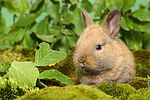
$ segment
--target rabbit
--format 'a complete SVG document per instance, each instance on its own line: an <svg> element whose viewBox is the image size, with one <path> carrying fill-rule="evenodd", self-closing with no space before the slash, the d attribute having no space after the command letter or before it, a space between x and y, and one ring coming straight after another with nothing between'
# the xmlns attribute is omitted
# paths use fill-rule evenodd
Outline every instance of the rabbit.
<svg viewBox="0 0 150 100"><path fill-rule="evenodd" d="M121 23L121 18L120 11L116 9L112 10L107 16L101 26L97 25L94 25L94 23L92 19L84 9L82 9L82 14L84 27L84 31L83 33L78 40L73 57L73 61L76 68L76 72L78 77L78 83L81 84L92 86L94 85L98 85L102 83L102 81L106 81L107 83L116 82L120 84L121 84L134 80L136 71L135 70L135 65L134 58L131 52L127 46L118 38L117 37L117 33L119 32Z"/></svg>

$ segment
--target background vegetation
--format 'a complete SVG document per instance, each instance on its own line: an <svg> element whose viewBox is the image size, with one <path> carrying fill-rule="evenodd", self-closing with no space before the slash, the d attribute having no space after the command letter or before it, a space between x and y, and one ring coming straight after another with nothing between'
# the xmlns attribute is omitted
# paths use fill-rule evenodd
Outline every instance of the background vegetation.
<svg viewBox="0 0 150 100"><path fill-rule="evenodd" d="M150 11L149 13L150 7L149 0L143 0L145 1L137 0L0 0L0 50L16 45L22 45L28 47L37 47L40 42L45 41L51 44L51 48L67 52L68 53L70 48L75 46L78 38L83 32L83 26L81 12L81 8L84 8L91 15L95 22L95 23L100 25L103 21L106 15L112 10L116 8L121 11L122 18L122 22L120 31L118 35L129 47L130 49L135 50L142 49L140 48L146 49L150 49L150 28L149 30L150 24ZM136 3L140 1L145 4L144 5ZM137 7L136 9L133 7Z"/></svg>

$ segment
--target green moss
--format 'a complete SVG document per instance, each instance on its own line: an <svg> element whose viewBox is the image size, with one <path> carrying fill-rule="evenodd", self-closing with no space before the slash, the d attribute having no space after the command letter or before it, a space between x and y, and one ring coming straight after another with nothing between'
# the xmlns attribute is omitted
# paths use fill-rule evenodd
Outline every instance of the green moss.
<svg viewBox="0 0 150 100"><path fill-rule="evenodd" d="M148 88L143 88L141 89L140 89L135 93L131 95L126 99L128 100L150 100L150 89Z"/></svg>
<svg viewBox="0 0 150 100"><path fill-rule="evenodd" d="M19 83L18 83L13 79L6 80L8 79L2 79L0 76L0 100L11 100L23 95L27 92L30 91L36 91L39 89L34 89L26 85L23 85L23 86Z"/></svg>
<svg viewBox="0 0 150 100"><path fill-rule="evenodd" d="M45 88L37 92L30 92L19 98L17 99L20 100L109 100L114 99L110 97L110 96L99 90L98 89L83 85L76 85L78 86L74 86L58 87L55 86L51 87Z"/></svg>
<svg viewBox="0 0 150 100"><path fill-rule="evenodd" d="M19 61L30 61L34 62L35 53L35 49L23 47L21 46L15 46L17 47L13 47L3 51L0 51L0 59L2 59L2 64L8 63L9 62L13 62L14 60Z"/></svg>
<svg viewBox="0 0 150 100"><path fill-rule="evenodd" d="M147 77L147 75L150 75L150 50L139 50L137 51L133 51L134 59L135 57L136 69L136 73L137 71L136 75L142 77Z"/></svg>
<svg viewBox="0 0 150 100"><path fill-rule="evenodd" d="M116 97L122 100L126 100L129 95L133 93L135 93L135 88L127 84L123 84L121 85L117 83L112 82L114 83L110 83L102 82L98 87L98 89L102 90L104 92L109 95L114 96L112 97Z"/></svg>
<svg viewBox="0 0 150 100"><path fill-rule="evenodd" d="M146 65L136 64L136 77L145 77L150 76L150 71L147 67Z"/></svg>
<svg viewBox="0 0 150 100"><path fill-rule="evenodd" d="M145 88L148 87L148 83L149 79L148 78L136 77L136 79L130 82L127 83L132 86L136 89L137 89L137 90L141 88Z"/></svg>

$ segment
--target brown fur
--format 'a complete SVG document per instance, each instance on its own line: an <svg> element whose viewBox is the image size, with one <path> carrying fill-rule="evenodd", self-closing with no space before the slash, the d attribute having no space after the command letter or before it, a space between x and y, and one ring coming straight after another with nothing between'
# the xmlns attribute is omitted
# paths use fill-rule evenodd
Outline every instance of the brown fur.
<svg viewBox="0 0 150 100"><path fill-rule="evenodd" d="M87 85L97 85L101 83L102 81L111 82L115 81L121 84L124 83L134 80L135 76L135 66L134 59L131 52L130 51L126 45L119 39L116 36L120 28L121 21L121 17L120 12L116 9L109 13L102 25L103 26L94 25L94 23L91 18L84 9L82 12L84 24L85 29L83 33L80 37L77 43L77 44L73 59L76 67L76 71L78 76L78 79L79 83ZM102 46L100 50L96 50L96 48L97 44L98 45Z"/></svg>

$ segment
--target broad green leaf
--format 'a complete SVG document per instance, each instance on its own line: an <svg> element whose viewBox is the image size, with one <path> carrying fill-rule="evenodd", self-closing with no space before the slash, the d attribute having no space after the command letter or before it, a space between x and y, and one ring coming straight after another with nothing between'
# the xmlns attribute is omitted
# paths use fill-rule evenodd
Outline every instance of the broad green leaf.
<svg viewBox="0 0 150 100"><path fill-rule="evenodd" d="M74 35L74 32L72 30L68 29L65 28L66 29L62 28L64 29L61 29L62 34L67 35Z"/></svg>
<svg viewBox="0 0 150 100"><path fill-rule="evenodd" d="M45 0L45 10L48 15L50 15L50 17L55 21L53 22L58 23L59 21L60 16L59 13L60 3L58 2L54 2L50 0Z"/></svg>
<svg viewBox="0 0 150 100"><path fill-rule="evenodd" d="M36 2L31 6L30 11L33 11L37 9L39 4L44 0L36 0Z"/></svg>
<svg viewBox="0 0 150 100"><path fill-rule="evenodd" d="M25 10L29 8L29 4L28 4L27 0L19 0L19 6L20 12L24 12Z"/></svg>
<svg viewBox="0 0 150 100"><path fill-rule="evenodd" d="M106 5L110 11L114 9L118 9L116 7L116 0L106 0Z"/></svg>
<svg viewBox="0 0 150 100"><path fill-rule="evenodd" d="M6 27L6 23L4 18L1 14L0 17L0 34L4 34L6 32L4 32Z"/></svg>
<svg viewBox="0 0 150 100"><path fill-rule="evenodd" d="M20 27L24 27L29 25L33 23L35 20L37 16L34 14L22 14L18 17L20 17L17 22L16 25L16 26Z"/></svg>
<svg viewBox="0 0 150 100"><path fill-rule="evenodd" d="M76 46L77 36L75 34L72 36L68 36L68 39L70 47L75 47Z"/></svg>
<svg viewBox="0 0 150 100"><path fill-rule="evenodd" d="M68 36L66 35L67 36L63 36L59 42L58 41L59 45L58 47L60 51L64 51L64 52L68 53L69 51L70 46L69 45Z"/></svg>
<svg viewBox="0 0 150 100"><path fill-rule="evenodd" d="M105 1L106 0L95 0L93 7L94 12L94 16L97 17L101 16L102 14L102 10L106 9L105 8L105 4L106 6Z"/></svg>
<svg viewBox="0 0 150 100"><path fill-rule="evenodd" d="M83 0L81 3L81 7L83 8L88 12L92 12L93 8L93 5L88 1L90 0Z"/></svg>
<svg viewBox="0 0 150 100"><path fill-rule="evenodd" d="M73 6L74 5L79 1L77 0L69 0Z"/></svg>
<svg viewBox="0 0 150 100"><path fill-rule="evenodd" d="M133 31L128 32L124 31L123 36L124 34L124 38L127 44L130 49L137 50L142 48L143 40L143 36L141 32Z"/></svg>
<svg viewBox="0 0 150 100"><path fill-rule="evenodd" d="M143 34L144 39L143 48L146 49L150 50L150 34Z"/></svg>
<svg viewBox="0 0 150 100"><path fill-rule="evenodd" d="M9 63L7 63L2 66L2 60L0 58L0 72L5 72L6 71L10 68L11 64Z"/></svg>
<svg viewBox="0 0 150 100"><path fill-rule="evenodd" d="M44 42L43 42L39 44L39 48L40 46L39 50L36 51L35 60L36 67L37 66L46 66L50 64L57 63L64 59L67 55L68 54L58 51L54 51L51 49L50 48L49 44Z"/></svg>
<svg viewBox="0 0 150 100"><path fill-rule="evenodd" d="M129 26L128 28L127 21L126 22L125 17L121 17L122 22L121 20L121 26L124 30L129 31L130 31Z"/></svg>
<svg viewBox="0 0 150 100"><path fill-rule="evenodd" d="M10 41L17 42L21 41L23 38L25 34L25 32L23 28L17 28L12 30L8 33L9 34L4 37L4 38Z"/></svg>
<svg viewBox="0 0 150 100"><path fill-rule="evenodd" d="M145 9L138 9L140 10L136 10L132 15L133 17L137 18L141 21L150 21L150 11L149 11Z"/></svg>
<svg viewBox="0 0 150 100"><path fill-rule="evenodd" d="M106 0L106 5L110 11L114 9L116 9L121 10L123 5L123 0Z"/></svg>
<svg viewBox="0 0 150 100"><path fill-rule="evenodd" d="M9 72L8 74L9 78L14 78L16 81L21 82L24 84L24 83L30 86L34 87L36 84L37 78L39 77L39 73L38 69L34 66L34 63L30 62L20 62L14 61L11 63L11 67L9 68Z"/></svg>
<svg viewBox="0 0 150 100"><path fill-rule="evenodd" d="M124 1L123 4L122 12L124 13L129 10L131 9L131 6L132 8L135 4L136 0L122 0Z"/></svg>
<svg viewBox="0 0 150 100"><path fill-rule="evenodd" d="M19 13L19 5L17 1L15 0L4 0L4 4L6 8L10 13L15 14Z"/></svg>
<svg viewBox="0 0 150 100"><path fill-rule="evenodd" d="M57 81L61 82L61 84L72 85L74 85L74 83L66 76L57 70L53 69L51 70L46 70L41 73L39 77L39 79L48 80L54 80L55 79Z"/></svg>
<svg viewBox="0 0 150 100"><path fill-rule="evenodd" d="M22 44L23 46L28 47L33 47L34 45L34 41L31 37L29 32L28 30L25 34Z"/></svg>
<svg viewBox="0 0 150 100"><path fill-rule="evenodd" d="M49 24L47 16L46 18L45 18L38 23L34 25L31 29L31 31L35 33L36 34L43 35L47 35L48 33L48 26Z"/></svg>
<svg viewBox="0 0 150 100"><path fill-rule="evenodd" d="M74 25L74 18L73 14L72 14L67 11L66 12L66 7L64 5L61 13L61 20L63 24L70 25L68 24L73 23Z"/></svg>
<svg viewBox="0 0 150 100"><path fill-rule="evenodd" d="M83 32L84 28L83 23L81 12L81 9L80 8L76 8L73 13L74 15L74 16L75 30L77 35L80 36Z"/></svg>
<svg viewBox="0 0 150 100"><path fill-rule="evenodd" d="M66 0L54 0L52 1L60 2L64 2Z"/></svg>
<svg viewBox="0 0 150 100"><path fill-rule="evenodd" d="M150 23L148 22L143 21L143 22L138 20L135 18L131 16L129 16L128 18L127 16L127 21L128 25L130 28L131 29L137 31L146 32L148 29L149 31Z"/></svg>
<svg viewBox="0 0 150 100"><path fill-rule="evenodd" d="M42 40L47 42L52 43L54 39L54 35L42 35L36 34L37 37Z"/></svg>
<svg viewBox="0 0 150 100"><path fill-rule="evenodd" d="M60 29L61 31L60 26L56 26L52 25L54 26L49 27L49 32L55 36L58 36L60 33Z"/></svg>
<svg viewBox="0 0 150 100"><path fill-rule="evenodd" d="M122 9L124 0L116 0L116 7L120 12L121 10Z"/></svg>

